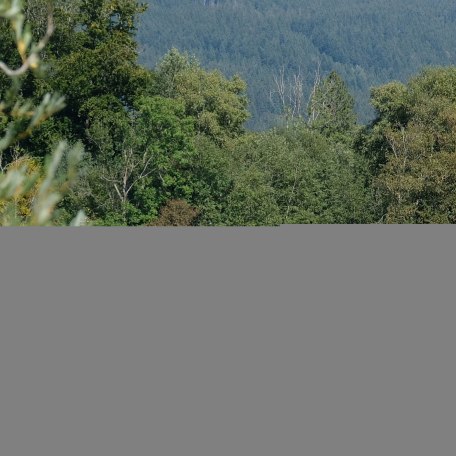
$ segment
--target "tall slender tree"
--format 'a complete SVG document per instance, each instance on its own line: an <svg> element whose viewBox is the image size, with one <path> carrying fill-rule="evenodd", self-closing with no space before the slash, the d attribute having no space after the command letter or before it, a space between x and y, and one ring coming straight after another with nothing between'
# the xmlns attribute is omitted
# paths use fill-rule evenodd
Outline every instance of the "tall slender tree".
<svg viewBox="0 0 456 456"><path fill-rule="evenodd" d="M336 134L343 135L352 132L356 125L357 117L354 109L355 105L354 100L342 78L335 72L331 72L328 77L320 82L315 89L309 105L309 119L311 126L327 136Z"/></svg>

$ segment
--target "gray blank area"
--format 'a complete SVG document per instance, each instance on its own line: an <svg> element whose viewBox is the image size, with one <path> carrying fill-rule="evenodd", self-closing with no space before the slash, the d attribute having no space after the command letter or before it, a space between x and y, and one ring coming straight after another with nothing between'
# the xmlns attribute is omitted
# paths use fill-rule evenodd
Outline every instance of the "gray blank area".
<svg viewBox="0 0 456 456"><path fill-rule="evenodd" d="M275 230L58 230L1 232L0 301L0 455L10 456L332 456L411 455L454 456L456 447L456 338L454 234L444 229L335 227L283 228Z"/></svg>

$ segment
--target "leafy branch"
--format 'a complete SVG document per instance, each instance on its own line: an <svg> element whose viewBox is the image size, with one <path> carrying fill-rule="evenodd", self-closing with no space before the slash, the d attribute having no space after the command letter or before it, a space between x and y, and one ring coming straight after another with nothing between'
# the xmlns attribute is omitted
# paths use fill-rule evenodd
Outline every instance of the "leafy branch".
<svg viewBox="0 0 456 456"><path fill-rule="evenodd" d="M23 164L10 163L0 175L0 226L10 226L23 225L40 226L52 224L56 217L56 207L77 177L77 168L82 156L82 149L80 145L70 148L62 141L46 162L44 169L31 170L29 161L23 159ZM17 69L13 69L0 59L0 70L12 81L12 87L6 101L0 101L0 119L7 119L7 124L3 131L0 128L0 159L4 158L3 153L16 143L30 136L36 128L65 106L63 97L55 94L46 94L38 106L34 107L31 100L20 100L21 78L31 71L41 70L40 54L47 45L54 32L54 24L51 10L49 10L47 30L44 35L38 42L34 43L30 25L26 24L22 0L0 0L0 17L8 20L14 33L14 41L22 63ZM73 222L76 226L82 224L85 217L80 212ZM66 160L66 174L59 178L59 169ZM26 201L26 209L19 206Z"/></svg>

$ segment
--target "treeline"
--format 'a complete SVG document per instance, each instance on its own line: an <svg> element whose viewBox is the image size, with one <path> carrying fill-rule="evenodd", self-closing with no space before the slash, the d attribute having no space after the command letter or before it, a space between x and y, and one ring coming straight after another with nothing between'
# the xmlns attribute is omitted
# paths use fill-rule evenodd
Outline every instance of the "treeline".
<svg viewBox="0 0 456 456"><path fill-rule="evenodd" d="M426 65L450 65L456 63L456 8L453 0L220 0L214 3L201 0L147 0L150 7L139 23L139 41L141 45L141 62L152 68L172 46L198 56L205 68L220 68L226 75L238 74L249 83L248 94L251 101L252 118L247 125L257 130L267 128L275 124L280 111L268 98L273 85L273 77L284 66L289 74L301 73L307 92L312 88L316 68L320 65L323 72L337 71L347 83L356 100L356 108L360 121L367 122L375 115L369 104L369 88L394 79L405 81Z"/></svg>
<svg viewBox="0 0 456 456"><path fill-rule="evenodd" d="M38 69L19 77L0 76L0 138L14 134L18 139L5 147L1 155L1 165L4 173L24 165L45 177L46 158L64 138L72 146L82 145L85 149L77 182L67 188L52 224L68 224L79 210L83 210L90 225L250 226L313 223L454 223L456 215L454 184L456 176L456 69L451 67L425 70L406 85L394 82L372 90L372 103L378 116L370 125L360 126L357 122L354 100L341 77L335 72L315 78L309 104L300 83L277 79L276 94L282 114L280 124L268 131L252 132L244 128L249 115L246 83L237 76L228 78L218 71L207 71L192 57L172 48L152 71L139 64L136 37L137 18L145 9L137 1L91 0L71 2L56 0L53 15L57 30L41 54L46 70ZM26 110L18 118L17 106L39 107L44 96L53 93L65 94L65 108L50 112L31 130ZM0 57L11 68L20 67L24 59L7 19L0 22ZM36 42L46 33L48 14L47 0L28 0L25 5L26 20L32 24ZM28 197L15 200L15 214L26 221L35 200L34 186ZM68 172L68 162L62 161L59 170Z"/></svg>

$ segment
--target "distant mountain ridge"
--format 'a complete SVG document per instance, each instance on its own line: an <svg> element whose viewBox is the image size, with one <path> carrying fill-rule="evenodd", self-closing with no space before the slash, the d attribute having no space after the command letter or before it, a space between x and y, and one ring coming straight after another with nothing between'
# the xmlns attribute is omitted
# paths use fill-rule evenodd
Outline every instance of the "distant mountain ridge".
<svg viewBox="0 0 456 456"><path fill-rule="evenodd" d="M164 53L172 47L194 54L206 68L217 68L229 75L238 73L248 82L253 116L251 126L260 128L273 124L278 111L270 101L270 93L274 86L274 76L283 65L290 75L300 70L305 82L306 92L310 90L316 68L320 64L323 74L335 69L346 80L356 99L359 116L365 122L373 115L368 103L370 87L394 79L405 80L425 65L456 65L456 3L452 0L328 0L314 1L308 0L148 0L149 10L140 20L138 37L140 44L142 62L153 67Z"/></svg>

